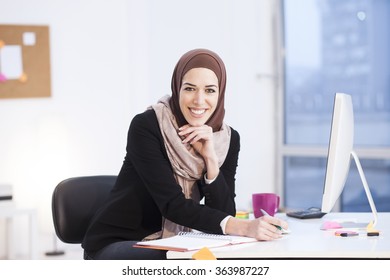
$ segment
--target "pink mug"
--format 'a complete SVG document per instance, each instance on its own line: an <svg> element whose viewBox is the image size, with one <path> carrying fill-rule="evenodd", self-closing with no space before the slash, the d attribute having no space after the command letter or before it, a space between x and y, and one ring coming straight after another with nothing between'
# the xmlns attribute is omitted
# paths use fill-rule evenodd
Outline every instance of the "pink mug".
<svg viewBox="0 0 390 280"><path fill-rule="evenodd" d="M274 216L277 212L279 207L280 199L280 197L274 193L255 193L253 194L252 195L252 199L253 211L255 218L259 218L259 217L263 216L261 209L265 210L270 216Z"/></svg>

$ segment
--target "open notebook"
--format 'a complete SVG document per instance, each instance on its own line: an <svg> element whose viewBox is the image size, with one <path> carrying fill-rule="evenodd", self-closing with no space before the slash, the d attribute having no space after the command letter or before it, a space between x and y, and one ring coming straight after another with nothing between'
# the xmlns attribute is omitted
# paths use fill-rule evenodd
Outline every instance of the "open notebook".
<svg viewBox="0 0 390 280"><path fill-rule="evenodd" d="M162 239L148 241L144 241L138 242L133 246L136 247L177 251L186 251L197 250L206 247L210 248L252 242L258 241L254 238L240 236L226 235L210 234L199 232L181 232L175 236Z"/></svg>

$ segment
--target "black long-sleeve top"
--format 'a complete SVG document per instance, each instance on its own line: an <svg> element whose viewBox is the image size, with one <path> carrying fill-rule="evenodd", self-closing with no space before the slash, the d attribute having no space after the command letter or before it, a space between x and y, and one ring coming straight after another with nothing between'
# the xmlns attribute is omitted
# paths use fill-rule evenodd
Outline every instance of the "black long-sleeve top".
<svg viewBox="0 0 390 280"><path fill-rule="evenodd" d="M82 244L83 248L89 252L96 251L113 242L128 240L141 240L148 235L161 230L162 216L178 224L191 228L210 233L222 233L220 222L228 215L235 215L235 177L240 147L240 139L237 131L231 128L231 139L228 154L215 181L207 185L202 178L197 183L201 196L204 197L204 206L190 199L186 199L174 177L154 110L148 110L143 113L136 115L131 122L127 140L126 155L115 185L112 190L107 201L96 214L90 225Z"/></svg>

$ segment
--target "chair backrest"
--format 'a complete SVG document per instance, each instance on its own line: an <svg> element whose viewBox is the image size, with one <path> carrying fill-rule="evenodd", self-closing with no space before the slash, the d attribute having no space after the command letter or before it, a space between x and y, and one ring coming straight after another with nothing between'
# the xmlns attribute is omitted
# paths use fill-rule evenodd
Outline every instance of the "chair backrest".
<svg viewBox="0 0 390 280"><path fill-rule="evenodd" d="M88 176L71 178L61 181L54 190L52 197L52 209L53 221L56 233L56 234L60 240L66 243L81 243L83 239L91 219L98 209L106 199L116 180L117 176L111 175L103 175L99 176Z"/></svg>

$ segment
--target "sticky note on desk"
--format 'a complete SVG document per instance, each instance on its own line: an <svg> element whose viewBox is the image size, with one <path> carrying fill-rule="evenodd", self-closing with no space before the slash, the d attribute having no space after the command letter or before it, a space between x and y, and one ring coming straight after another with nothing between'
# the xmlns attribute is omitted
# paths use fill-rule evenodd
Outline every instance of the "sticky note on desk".
<svg viewBox="0 0 390 280"><path fill-rule="evenodd" d="M197 260L217 260L213 253L206 247L204 247L192 255L192 259Z"/></svg>
<svg viewBox="0 0 390 280"><path fill-rule="evenodd" d="M337 222L331 221L326 221L322 224L321 229L322 230L326 230L337 229L342 228L341 224Z"/></svg>
<svg viewBox="0 0 390 280"><path fill-rule="evenodd" d="M245 219L249 219L249 212L243 211L237 211L235 216L236 218Z"/></svg>
<svg viewBox="0 0 390 280"><path fill-rule="evenodd" d="M374 222L370 222L367 227L366 229L367 231L367 236L379 236L379 231L374 228L373 223Z"/></svg>
<svg viewBox="0 0 390 280"><path fill-rule="evenodd" d="M366 230L368 231L366 232L376 232L376 230L374 228L372 220L367 226Z"/></svg>

